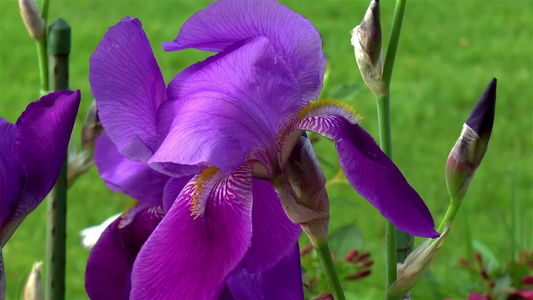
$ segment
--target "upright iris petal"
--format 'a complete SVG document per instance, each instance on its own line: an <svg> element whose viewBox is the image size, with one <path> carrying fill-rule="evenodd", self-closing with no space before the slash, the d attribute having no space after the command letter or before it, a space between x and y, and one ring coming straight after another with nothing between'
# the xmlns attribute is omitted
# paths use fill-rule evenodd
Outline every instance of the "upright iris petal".
<svg viewBox="0 0 533 300"><path fill-rule="evenodd" d="M1 259L1 249L7 242L16 229L28 214L36 208L50 191L57 179L66 154L68 144L80 101L80 92L58 91L47 95L34 102L29 104L15 124L11 124L0 117L0 256ZM0 298L4 297L5 291L5 284L3 260L0 260Z"/></svg>
<svg viewBox="0 0 533 300"><path fill-rule="evenodd" d="M274 49L285 62L293 73L303 94L304 105L310 100L316 100L322 88L322 84L326 62L322 50L322 42L319 33L312 23L299 14L274 0L245 1L235 0L212 2L207 8L196 13L183 24L177 37L173 42L163 43L163 48L168 51L172 51L190 48L194 48L207 51L222 52L232 45L246 39L258 37L264 37L268 39Z"/></svg>

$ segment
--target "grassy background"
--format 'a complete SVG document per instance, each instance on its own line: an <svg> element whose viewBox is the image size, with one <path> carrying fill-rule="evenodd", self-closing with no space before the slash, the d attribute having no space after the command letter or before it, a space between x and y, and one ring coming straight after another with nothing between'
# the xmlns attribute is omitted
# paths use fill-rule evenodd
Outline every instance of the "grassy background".
<svg viewBox="0 0 533 300"><path fill-rule="evenodd" d="M472 106L492 77L498 77L498 95L496 119L489 150L471 185L465 204L458 215L454 230L431 268L431 275L413 290L413 295L420 299L441 299L445 296L466 297L468 274L458 266L458 258L465 255L464 222L468 217L474 237L492 250L499 259L506 260L510 255L511 198L514 192L520 204L521 248L533 249L532 231L533 165L532 148L533 134L533 1L409 1L393 76L391 100L394 160L410 182L425 200L438 224L448 203L443 171L447 156L458 136ZM192 63L205 58L208 54L192 50L164 54L159 44L174 39L182 23L192 14L206 5L207 1L104 1L100 0L66 1L51 0L50 21L61 15L72 25L71 87L82 91L82 103L75 129L77 142L83 118L92 99L88 79L88 59L107 29L124 16L136 16L142 21L167 82L178 72ZM28 103L38 98L38 70L34 43L27 35L19 15L17 0L0 0L0 114L13 123ZM332 71L326 97L344 84L364 84L354 61L349 31L361 21L368 1L282 1L311 20L322 34L325 52ZM130 201L126 196L110 193L94 169L76 183L69 193L67 256L67 299L87 299L84 289L84 272L88 251L80 246L78 233L81 229L101 222L111 215L122 210ZM384 280L384 223L378 212L346 185L333 185L330 190L332 200L331 229L354 221L365 235L364 249L371 251L376 262L371 276L363 280L344 283L352 298L382 299ZM35 260L45 260L46 205L43 204L27 218L4 249L8 286L8 299L13 299L17 293L17 288ZM364 87L358 92L342 99L354 104L364 117L363 126L377 138L377 123L374 97ZM385 46L388 39L394 3L382 0L382 17ZM321 140L316 146L321 160L336 164L337 157L329 141ZM325 167L327 177L336 173L335 168Z"/></svg>

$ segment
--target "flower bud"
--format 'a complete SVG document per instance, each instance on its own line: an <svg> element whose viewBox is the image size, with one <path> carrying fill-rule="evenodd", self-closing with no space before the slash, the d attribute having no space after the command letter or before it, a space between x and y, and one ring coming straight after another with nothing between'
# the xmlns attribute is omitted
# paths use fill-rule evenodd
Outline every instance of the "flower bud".
<svg viewBox="0 0 533 300"><path fill-rule="evenodd" d="M94 99L87 114L83 125L81 134L82 138L82 149L91 148L95 146L95 141L98 136L102 133L103 129L102 125L99 118L96 103Z"/></svg>
<svg viewBox="0 0 533 300"><path fill-rule="evenodd" d="M496 80L494 77L475 105L463 127L460 137L450 152L446 165L446 179L448 191L451 198L458 201L462 200L467 190L476 170L480 164L487 149L494 122L496 94Z"/></svg>
<svg viewBox="0 0 533 300"><path fill-rule="evenodd" d="M449 226L446 226L443 232L439 238L435 240L429 239L424 242L407 257L403 263L398 264L397 272L398 276L397 280L392 283L387 289L392 295L403 295L411 289L422 277L429 268L433 259L445 240L449 232Z"/></svg>
<svg viewBox="0 0 533 300"><path fill-rule="evenodd" d="M46 35L46 25L44 20L41 16L40 12L35 1L36 0L19 0L19 7L22 18L25 25L30 35L33 39L37 41L41 41L45 39Z"/></svg>
<svg viewBox="0 0 533 300"><path fill-rule="evenodd" d="M43 262L41 261L34 263L30 272L26 280L24 285L23 298L25 300L45 300L45 294L42 281L41 272Z"/></svg>
<svg viewBox="0 0 533 300"><path fill-rule="evenodd" d="M295 223L299 223L304 231L309 237L314 246L326 242L329 222L329 199L325 186L326 180L310 141L304 133L298 140L290 155L285 168L284 167L285 174L276 179L272 182L281 200L287 216Z"/></svg>
<svg viewBox="0 0 533 300"><path fill-rule="evenodd" d="M329 222L329 200L327 192L325 187L326 179L322 169L319 163L311 143L306 134L304 134L299 139L295 146L286 166L286 174L289 181L299 198L301 204L305 207L313 211L326 213L328 216L325 220L323 219L315 220L301 224L303 230L309 235L316 231L322 231L325 237L327 235Z"/></svg>
<svg viewBox="0 0 533 300"><path fill-rule="evenodd" d="M362 22L351 31L352 36L351 43L354 47L355 57L362 76L365 82L372 92L378 96L387 94L388 90L382 78L383 66L383 58L381 46L381 42L382 38L380 22L379 4L379 0L372 0L369 6Z"/></svg>

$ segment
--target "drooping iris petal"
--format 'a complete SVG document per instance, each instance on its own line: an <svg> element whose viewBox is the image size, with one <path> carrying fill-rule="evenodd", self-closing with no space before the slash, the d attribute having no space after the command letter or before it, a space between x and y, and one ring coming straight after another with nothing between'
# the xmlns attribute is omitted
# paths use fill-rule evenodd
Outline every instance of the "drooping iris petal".
<svg viewBox="0 0 533 300"><path fill-rule="evenodd" d="M166 89L163 78L152 51L148 40L142 28L140 21L134 18L124 18L117 24L109 29L90 59L90 69L89 78L91 85L91 90L96 99L100 118L109 137L118 148L119 152L131 160L144 162L150 157L157 146L156 123L156 115L158 107L165 98Z"/></svg>
<svg viewBox="0 0 533 300"><path fill-rule="evenodd" d="M16 131L15 142L17 157L22 165L25 175L24 187L16 206L0 231L0 241L4 244L27 214L34 210L51 190L59 175L66 153L68 144L80 102L80 91L58 91L49 94L30 104L16 122Z"/></svg>
<svg viewBox="0 0 533 300"><path fill-rule="evenodd" d="M132 275L132 284L131 299L213 299L223 290L227 277L240 262L250 246L252 235L252 166L248 164L238 169L230 177L217 172L205 172L195 177L189 182L165 217L142 248L135 262Z"/></svg>
<svg viewBox="0 0 533 300"><path fill-rule="evenodd" d="M310 21L276 1L271 0L255 1L235 1L218 1L210 4L207 8L196 13L183 24L177 37L173 42L163 43L164 50L171 51L192 48L209 51L220 52L235 43L245 39L261 36L265 36L289 66L296 77L303 94L303 100L316 100L321 90L326 61L322 51L322 42L319 33Z"/></svg>
<svg viewBox="0 0 533 300"><path fill-rule="evenodd" d="M106 185L114 192L121 192L127 194L133 198L139 200L139 202L148 206L160 205L163 194L163 189L169 178L168 176L155 171L144 164L139 162L131 161L119 153L117 148L109 138L105 132L98 137L96 144L94 159L100 175L105 181Z"/></svg>
<svg viewBox="0 0 533 300"><path fill-rule="evenodd" d="M299 225L294 223L289 220L282 207L281 202L271 183L258 179L253 179L253 209L252 213L253 229L252 244L243 261L243 266L248 272L253 273L260 272L270 268L276 264L288 253L294 248L294 245L298 240L301 230Z"/></svg>
<svg viewBox="0 0 533 300"><path fill-rule="evenodd" d="M107 227L100 237L98 241L91 251L87 264L85 279L86 279L85 287L90 298L94 300L103 299L129 299L129 295L131 288L131 282L130 277L134 261L141 247L159 223L163 217L163 210L159 207L150 207L141 211L136 215L131 224L122 228L118 227L122 218L118 218Z"/></svg>
<svg viewBox="0 0 533 300"><path fill-rule="evenodd" d="M24 182L24 173L17 156L15 144L16 126L8 122L0 117L0 199L0 228L9 214L10 214L16 205L16 203L20 196Z"/></svg>
<svg viewBox="0 0 533 300"><path fill-rule="evenodd" d="M428 209L418 194L409 184L395 164L384 154L371 136L359 125L352 123L348 120L356 118L342 106L327 105L322 107L318 105L307 112L307 116L300 116L300 120L294 124L294 128L316 132L334 140L338 152L340 163L348 180L360 195L366 199L378 209L384 217L388 219L399 229L413 235L425 237L436 237L440 235L435 231L432 217Z"/></svg>
<svg viewBox="0 0 533 300"><path fill-rule="evenodd" d="M158 150L148 162L152 164L163 163L172 163L184 165L195 165L203 163L220 168L223 173L229 174L242 164L251 151L261 150L275 158L275 136L279 128L299 111L301 96L291 73L284 62L279 58L266 38L260 37L242 43L238 47L230 49L184 71L185 75L179 74L169 85L169 94L172 101L166 101L161 105L158 115L158 135L164 138Z"/></svg>
<svg viewBox="0 0 533 300"><path fill-rule="evenodd" d="M284 299L291 300L304 299L303 287L300 260L300 254L297 242L291 250L280 262L270 269L261 273L250 273L243 269L237 274L229 278L227 283L230 290L235 299L265 300L274 299Z"/></svg>

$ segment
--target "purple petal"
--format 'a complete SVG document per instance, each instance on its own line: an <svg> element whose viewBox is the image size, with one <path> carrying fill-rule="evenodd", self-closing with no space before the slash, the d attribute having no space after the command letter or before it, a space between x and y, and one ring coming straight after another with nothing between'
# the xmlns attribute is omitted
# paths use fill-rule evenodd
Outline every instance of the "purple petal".
<svg viewBox="0 0 533 300"><path fill-rule="evenodd" d="M23 190L16 207L11 216L9 216L0 233L2 244L4 244L27 214L34 210L51 190L59 175L64 160L80 101L80 91L58 91L47 95L34 102L29 104L17 121L15 143L19 160L22 165L26 177Z"/></svg>
<svg viewBox="0 0 533 300"><path fill-rule="evenodd" d="M154 156L150 159L148 163L173 163L183 165L192 165L205 164L220 168L223 173L230 174L242 163L251 151L261 150L275 159L276 148L275 139L276 133L287 121L296 118L300 105L301 96L287 67L277 56L267 39L263 38L256 38L191 67L176 76L169 85L169 97L173 101L166 101L160 107L158 117L158 134L164 139Z"/></svg>
<svg viewBox="0 0 533 300"><path fill-rule="evenodd" d="M220 294L224 287L226 279L241 260L250 246L252 235L252 166L247 164L228 177L219 173L205 172L193 178L183 190L163 220L142 248L135 262L132 275L131 299L212 299ZM191 215L191 210L195 216Z"/></svg>
<svg viewBox="0 0 533 300"><path fill-rule="evenodd" d="M424 202L417 193L409 184L395 164L384 154L371 136L359 125L350 123L346 118L340 115L329 115L319 116L315 115L304 119L296 123L295 128L314 131L334 140L338 152L340 163L348 180L357 191L361 195L379 210L384 217L388 219L399 229L413 235L425 237L436 237L440 235L435 231L432 217Z"/></svg>
<svg viewBox="0 0 533 300"><path fill-rule="evenodd" d="M253 179L253 208L252 213L253 229L252 244L243 261L243 266L248 272L253 273L260 272L275 265L293 249L298 240L301 230L299 225L291 222L285 213L281 205L281 202L271 183L258 179Z"/></svg>
<svg viewBox="0 0 533 300"><path fill-rule="evenodd" d="M233 276L228 279L228 286L235 299L265 300L274 299L285 299L289 300L304 299L303 287L300 260L300 253L297 243L292 245L291 250L279 263L267 271L260 273L249 273L243 268L240 273Z"/></svg>
<svg viewBox="0 0 533 300"><path fill-rule="evenodd" d="M150 157L157 146L157 138L155 126L157 109L161 102L165 100L165 83L152 51L148 40L142 28L140 21L134 18L124 18L117 24L109 29L90 59L90 71L89 78L91 85L91 90L96 99L100 118L109 137L118 148L119 152L128 158L135 161L145 161Z"/></svg>
<svg viewBox="0 0 533 300"><path fill-rule="evenodd" d="M119 153L117 148L109 138L105 132L100 135L96 142L95 154L94 159L100 175L105 181L106 185L113 191L127 194L141 203L150 206L162 205L163 188L170 177L160 173L139 162L131 161Z"/></svg>
<svg viewBox="0 0 533 300"><path fill-rule="evenodd" d="M172 178L168 181L164 187L163 194L163 207L165 214L170 209L187 183L192 179L192 176L183 176L185 177Z"/></svg>
<svg viewBox="0 0 533 300"><path fill-rule="evenodd" d="M163 213L161 207L152 207L143 210L137 214L132 223L124 228L120 228L119 224L122 218L118 218L105 229L98 241L91 251L87 264L85 279L86 279L85 287L90 298L94 300L101 299L128 299L131 287L131 282L130 277L134 261L141 247L159 223L163 217Z"/></svg>
<svg viewBox="0 0 533 300"><path fill-rule="evenodd" d="M466 122L466 124L472 128L482 139L488 143L492 130L493 126L495 113L496 91L497 81L494 77L476 103L469 116Z"/></svg>
<svg viewBox="0 0 533 300"><path fill-rule="evenodd" d="M162 44L166 51L172 51L190 48L218 52L225 50L228 46L245 39L261 36L266 37L272 44L274 48L286 62L296 77L303 94L303 100L313 100L317 98L320 92L326 63L322 50L322 42L319 33L310 21L276 1L218 1L210 4L207 8L196 13L181 27L178 37L172 42Z"/></svg>
<svg viewBox="0 0 533 300"><path fill-rule="evenodd" d="M22 166L17 157L17 153L15 144L16 126L8 122L0 117L0 201L0 228L8 216L15 208L23 188L24 180L24 174Z"/></svg>

